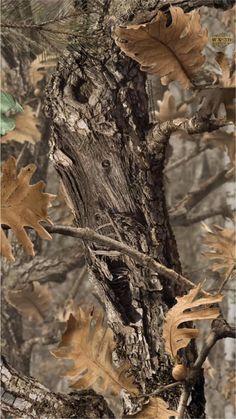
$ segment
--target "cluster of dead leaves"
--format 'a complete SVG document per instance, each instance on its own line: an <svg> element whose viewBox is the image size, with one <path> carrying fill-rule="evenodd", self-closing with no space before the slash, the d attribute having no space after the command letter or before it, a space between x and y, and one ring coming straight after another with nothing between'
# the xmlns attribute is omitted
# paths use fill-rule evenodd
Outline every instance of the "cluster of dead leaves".
<svg viewBox="0 0 236 419"><path fill-rule="evenodd" d="M212 320L218 317L220 313L218 308L208 306L223 300L223 295L219 294L213 295L204 295L204 297L199 298L198 296L201 290L201 283L195 288L193 289L186 295L177 299L177 303L169 310L166 316L163 329L163 335L165 342L165 349L167 353L171 355L172 358L178 361L178 351L188 345L191 339L196 338L199 334L199 329L188 327L179 327L184 323L199 320Z"/></svg>
<svg viewBox="0 0 236 419"><path fill-rule="evenodd" d="M204 239L204 243L208 246L209 250L202 253L211 261L210 269L215 272L216 271L221 271L224 278L227 278L236 266L236 240L235 233L234 229L227 228L223 228L219 226L215 225L210 229L205 223L202 223L203 227L205 231Z"/></svg>
<svg viewBox="0 0 236 419"><path fill-rule="evenodd" d="M114 38L116 43L126 55L139 62L142 70L152 74L158 74L165 85L175 80L179 81L184 88L188 88L192 86L194 79L205 60L202 54L203 49L207 43L208 39L207 30L203 30L200 23L200 16L198 12L184 13L182 9L177 7L170 7L171 17L171 24L167 25L167 17L163 12L159 11L153 21L149 23L138 25L130 25L126 27L116 27L114 34Z"/></svg>
<svg viewBox="0 0 236 419"><path fill-rule="evenodd" d="M51 202L56 196L43 192L45 185L42 181L30 186L30 180L36 169L36 164L30 164L20 170L17 175L16 159L12 156L3 164L1 182L1 225L5 225L10 227L19 242L30 256L34 254L33 244L28 235L24 227L31 227L37 232L42 239L50 240L51 236L43 227L39 222L43 221L51 223L51 221L46 214ZM2 228L1 230L1 254L11 261L14 261L10 242Z"/></svg>

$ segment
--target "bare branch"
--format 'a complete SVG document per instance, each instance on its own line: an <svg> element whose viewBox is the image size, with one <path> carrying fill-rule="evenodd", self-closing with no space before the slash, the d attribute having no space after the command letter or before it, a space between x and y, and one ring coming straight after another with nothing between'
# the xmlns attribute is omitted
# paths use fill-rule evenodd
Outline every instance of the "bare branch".
<svg viewBox="0 0 236 419"><path fill-rule="evenodd" d="M175 205L175 207L169 211L169 213L172 223L176 225L185 225L187 215L189 211L208 195L208 194L222 185L233 177L233 173L229 172L229 168L225 168L220 172L213 176L205 182L199 185L199 187L192 191L187 193L185 197Z"/></svg>
<svg viewBox="0 0 236 419"><path fill-rule="evenodd" d="M233 272L236 268L236 266L233 266L229 273L226 277L222 282L219 288L218 293L221 293L226 284L231 277L231 276Z"/></svg>
<svg viewBox="0 0 236 419"><path fill-rule="evenodd" d="M63 251L57 252L49 258L45 256L36 256L29 261L22 264L21 260L17 260L9 266L12 268L10 273L11 283L11 289L16 285L24 285L32 281L37 281L41 283L45 283L49 281L54 281L61 284L65 279L67 274L75 268L82 268L85 264L85 258L82 246L77 245L76 249L71 247L63 249Z"/></svg>
<svg viewBox="0 0 236 419"><path fill-rule="evenodd" d="M167 121L160 124L155 125L150 131L147 139L150 152L155 153L159 153L162 145L163 149L164 146L169 139L171 134L174 132L181 130L191 135L194 134L198 134L204 132L210 132L230 124L225 120L220 120L216 119L204 118L199 116L195 117L195 116L189 119L185 118L178 118L172 121Z"/></svg>
<svg viewBox="0 0 236 419"><path fill-rule="evenodd" d="M204 212L189 217L187 213L186 214L184 218L180 218L174 221L174 224L180 226L189 226L195 223L200 222L208 218L214 217L220 215L231 218L233 215L233 211L226 205L217 208L213 208Z"/></svg>
<svg viewBox="0 0 236 419"><path fill-rule="evenodd" d="M186 163L195 157L198 156L207 149L210 148L210 145L208 144L206 145L200 149L198 147L191 152L191 153L176 161L169 165L168 164L164 170L164 172L165 174L173 170Z"/></svg>
<svg viewBox="0 0 236 419"><path fill-rule="evenodd" d="M88 418L101 417L114 417L102 396L99 396L91 390L71 395L57 394L52 392L31 377L27 377L19 373L7 363L3 356L1 359L1 405L3 410L14 417L40 418L45 417L50 419L59 418L84 417Z"/></svg>
<svg viewBox="0 0 236 419"><path fill-rule="evenodd" d="M180 399L178 410L179 415L177 419L183 419L185 410L187 406L187 401L192 387L195 382L201 368L203 364L208 356L210 351L218 340L225 338L236 338L236 328L229 325L223 317L220 317L212 322L212 327L211 331L201 349L195 362L193 366L189 371L186 381L184 385Z"/></svg>
<svg viewBox="0 0 236 419"><path fill-rule="evenodd" d="M44 226L49 233L56 233L79 238L80 239L91 242L104 245L111 249L116 250L130 257L143 266L148 268L156 272L171 281L184 284L188 289L196 286L196 285L180 274L169 268L161 264L154 259L150 256L139 251L131 247L124 243L118 241L114 239L100 234L91 229L87 228L77 228L73 227L56 225L52 226Z"/></svg>

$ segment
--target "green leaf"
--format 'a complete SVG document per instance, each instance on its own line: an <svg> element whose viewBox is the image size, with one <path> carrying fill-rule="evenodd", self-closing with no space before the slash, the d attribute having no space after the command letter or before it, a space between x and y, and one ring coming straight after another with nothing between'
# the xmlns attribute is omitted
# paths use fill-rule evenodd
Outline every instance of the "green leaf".
<svg viewBox="0 0 236 419"><path fill-rule="evenodd" d="M8 132L13 130L15 127L15 122L14 117L12 117L8 115L5 114L10 113L11 113L15 114L19 112L22 112L23 110L22 106L17 102L13 96L8 93L1 91L0 94L0 135L4 135Z"/></svg>

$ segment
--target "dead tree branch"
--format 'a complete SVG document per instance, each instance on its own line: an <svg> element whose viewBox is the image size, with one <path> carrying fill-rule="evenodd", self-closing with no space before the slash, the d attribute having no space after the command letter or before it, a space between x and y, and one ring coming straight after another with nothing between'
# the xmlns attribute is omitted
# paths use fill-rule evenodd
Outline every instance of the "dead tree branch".
<svg viewBox="0 0 236 419"><path fill-rule="evenodd" d="M201 349L195 362L193 366L190 370L185 383L183 387L178 408L178 419L183 419L191 389L197 378L204 362L209 354L209 353L218 340L225 338L236 338L236 327L229 325L224 318L220 317L212 322L212 327L211 331Z"/></svg>
<svg viewBox="0 0 236 419"><path fill-rule="evenodd" d="M205 182L199 185L199 187L192 191L187 193L185 197L175 205L175 207L170 210L169 213L171 220L174 225L185 225L187 214L202 200L211 192L219 187L232 178L234 172L230 173L231 176L229 177L229 168L225 168L220 172L213 176Z"/></svg>
<svg viewBox="0 0 236 419"><path fill-rule="evenodd" d="M24 285L33 281L37 281L41 283L45 283L49 281L54 281L61 284L65 279L67 274L74 269L81 268L85 265L85 258L82 246L77 245L76 248L69 247L60 252L55 253L52 257L48 259L44 256L36 256L31 260L22 264L20 260L17 260L12 264L10 273L4 276L10 276L11 280L11 288L14 288L14 285Z"/></svg>
<svg viewBox="0 0 236 419"><path fill-rule="evenodd" d="M232 217L234 211L230 209L227 205L223 205L225 206L219 206L218 208L214 208L198 214L192 216L188 216L188 214L183 218L176 221L176 222L173 223L179 226L189 226L196 223L200 222L206 219L220 215L224 217ZM171 216L171 220L172 222L172 218Z"/></svg>
<svg viewBox="0 0 236 419"><path fill-rule="evenodd" d="M64 418L81 417L92 418L96 417L103 418L113 418L114 416L108 407L102 396L98 396L94 391L88 391L69 395L53 393L34 379L23 375L19 373L7 363L3 356L1 359L1 400L2 410L15 417L39 418L46 417L50 419L59 418Z"/></svg>
<svg viewBox="0 0 236 419"><path fill-rule="evenodd" d="M141 265L154 271L171 281L184 283L187 288L195 287L195 284L180 274L169 268L161 264L154 259L148 255L141 252L131 247L124 243L118 241L114 239L97 233L93 230L89 228L79 228L64 226L56 225L54 226L44 226L49 233L56 233L79 238L80 239L91 242L104 245L111 249L116 250L130 257Z"/></svg>

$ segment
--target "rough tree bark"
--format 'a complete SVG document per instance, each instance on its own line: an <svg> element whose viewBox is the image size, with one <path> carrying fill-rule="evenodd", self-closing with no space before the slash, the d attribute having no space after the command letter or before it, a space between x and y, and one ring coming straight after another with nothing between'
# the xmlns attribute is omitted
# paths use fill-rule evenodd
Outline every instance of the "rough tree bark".
<svg viewBox="0 0 236 419"><path fill-rule="evenodd" d="M141 251L147 253L164 265L181 273L181 268L175 241L169 222L163 185L163 169L168 135L158 138L153 145L148 114L148 99L146 89L146 76L133 61L121 54L111 38L111 26L115 18L120 22L129 22L135 16L138 22L148 20L156 7L168 9L166 3L152 0L131 0L127 3L116 0L106 0L100 8L98 19L98 35L100 39L95 57L89 49L71 53L61 59L48 87L47 95L46 112L53 122L51 153L56 168L64 184L73 206L78 226L89 227L131 245ZM175 296L185 293L184 286L172 285L159 275L138 265L126 256L112 257L100 257L94 252L98 246L87 246L87 257L91 272L91 278L101 300L105 306L109 322L116 335L118 356L129 359L135 379L143 393L149 393L171 382L171 363L164 351L162 332L164 314L175 302ZM187 410L189 417L199 418L204 416L204 378L200 373L191 394L192 398ZM194 1L172 1L186 11L202 5L226 8L233 5L232 1ZM162 395L175 409L179 399L179 390L172 389ZM186 363L192 363L197 355L193 345L191 350L184 355ZM134 400L126 405L127 413L135 413L138 403ZM62 417L74 417L65 413ZM71 397L71 406L75 401ZM68 403L70 396L65 396Z"/></svg>
<svg viewBox="0 0 236 419"><path fill-rule="evenodd" d="M103 398L97 395L92 391L78 393L69 395L52 393L42 385L32 378L25 376L18 372L8 364L4 358L1 359L1 406L3 410L9 417L22 418L45 418L49 419L60 418L76 418L80 417L97 418L110 418L114 417Z"/></svg>
<svg viewBox="0 0 236 419"><path fill-rule="evenodd" d="M169 135L156 136L154 144L148 116L148 99L146 91L146 75L140 71L136 63L121 54L112 41L108 20L116 16L118 21L130 21L135 13L136 21L148 20L147 10L152 13L155 6L162 7L164 3L152 1L144 2L129 1L129 8L116 0L104 2L104 9L100 11L100 30L102 37L95 57L89 52L71 54L61 60L48 88L46 111L53 122L52 145L52 157L56 168L62 179L73 207L78 225L98 229L100 233L119 239L150 255L163 264L176 270L181 271L175 240L170 227L166 206L163 185L163 164ZM165 279L150 271L139 266L127 257L101 259L92 252L88 252L88 260L93 273L92 280L106 309L108 320L117 337L118 353L121 357L126 357L131 361L132 371L143 392L149 393L161 386L171 382L171 364L163 349L162 328L164 313L175 303L175 296L184 294L184 287L170 285ZM204 417L204 404L203 377L200 375L192 393L192 399L187 413L192 417ZM174 408L178 404L179 391L175 389L163 395ZM202 2L177 2L187 10L202 5ZM194 347L188 354L186 362L191 363L196 355ZM129 409L129 413L135 412L135 403ZM212 7L217 3L209 2Z"/></svg>

